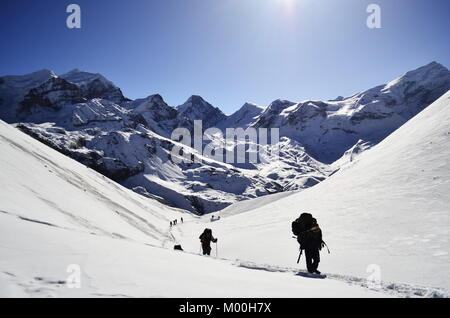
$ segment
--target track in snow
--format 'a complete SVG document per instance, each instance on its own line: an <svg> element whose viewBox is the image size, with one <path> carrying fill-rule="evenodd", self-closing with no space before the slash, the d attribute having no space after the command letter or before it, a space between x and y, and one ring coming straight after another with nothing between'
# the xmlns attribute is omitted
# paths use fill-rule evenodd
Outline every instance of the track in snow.
<svg viewBox="0 0 450 318"><path fill-rule="evenodd" d="M266 264L258 264L254 262L238 259L234 260L225 258L214 257L219 261L225 261L230 263L231 265L253 270L259 270L276 273L290 273L304 278L317 279L330 279L344 282L351 285L355 285L375 291L398 297L403 297L408 298L412 297L421 298L450 298L450 291L442 288L427 287L403 283L385 282L382 281L374 287L370 286L370 282L365 278L347 275L328 273L321 273L327 277L307 277L307 271L297 269L299 268L288 267ZM175 229L182 234L182 227L185 223L181 223L170 228L168 233L173 239L173 244L178 244L180 243L173 234L171 230ZM200 252L199 253L184 251L185 253L202 256Z"/></svg>

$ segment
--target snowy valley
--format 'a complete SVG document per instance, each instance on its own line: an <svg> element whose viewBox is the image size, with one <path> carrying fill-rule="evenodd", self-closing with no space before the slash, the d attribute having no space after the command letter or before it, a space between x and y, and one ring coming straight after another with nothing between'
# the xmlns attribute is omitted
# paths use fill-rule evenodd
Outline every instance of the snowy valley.
<svg viewBox="0 0 450 318"><path fill-rule="evenodd" d="M101 75L75 70L60 76L48 70L21 76L0 77L0 184L0 296L53 297L350 297L449 297L450 158L450 72L443 66L434 62L388 83L351 96L330 101L306 101L298 103L278 99L265 108L248 102L234 114L227 116L199 96L193 96L177 108L167 105L159 94L132 101L125 97L120 89ZM193 120L204 120L204 128L217 127L223 129L235 127L280 128L280 161L245 165L225 163L205 157L191 148L188 152L203 159L201 163L174 163L170 150L180 143L171 139L171 131L179 126L192 130ZM318 220L332 254L322 251L321 269L328 276L324 279L305 278L303 261L297 266L298 244L292 237L291 223L302 212L311 212ZM212 257L200 257L198 235L208 226L219 239ZM81 268L81 288L68 288L71 264ZM379 271L380 284L373 287L368 279L373 268ZM184 222L172 227L168 223L181 217ZM175 244L180 244L185 252L172 250ZM212 214L222 216L218 221L210 222Z"/></svg>
<svg viewBox="0 0 450 318"><path fill-rule="evenodd" d="M236 265L232 260L216 259L171 250L183 227L170 231L169 221L183 216L186 224L200 222L199 218L188 212L168 207L152 199L146 199L31 138L3 122L0 122L1 175L0 214L0 297L217 297L332 297L339 293L357 297L383 297L382 293L334 280L317 282L307 278L297 277L292 273L273 273L253 270ZM80 269L79 288L71 288L71 268Z"/></svg>

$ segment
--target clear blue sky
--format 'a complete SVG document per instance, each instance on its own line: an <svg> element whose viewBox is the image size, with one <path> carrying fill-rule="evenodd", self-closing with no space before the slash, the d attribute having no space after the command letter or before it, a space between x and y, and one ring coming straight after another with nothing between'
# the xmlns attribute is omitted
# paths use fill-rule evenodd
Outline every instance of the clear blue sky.
<svg viewBox="0 0 450 318"><path fill-rule="evenodd" d="M235 112L246 100L265 105L278 98L296 101L308 99L329 99L341 95L345 96L388 81L407 71L435 60L450 67L450 1L446 0L147 0L69 0L0 0L0 74L22 74L45 68L51 69L59 74L75 68L103 74L121 88L126 96L133 98L143 97L159 92L171 106L181 104L192 94L198 94L228 113ZM69 30L66 26L66 6L71 3L80 4L82 11L82 30ZM374 30L366 28L366 6L371 3L381 4L382 13L382 29Z"/></svg>

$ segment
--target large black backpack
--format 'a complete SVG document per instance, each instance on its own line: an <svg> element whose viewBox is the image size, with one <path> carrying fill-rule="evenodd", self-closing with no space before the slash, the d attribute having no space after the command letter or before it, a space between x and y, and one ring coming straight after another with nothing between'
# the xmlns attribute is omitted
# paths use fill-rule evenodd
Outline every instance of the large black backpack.
<svg viewBox="0 0 450 318"><path fill-rule="evenodd" d="M312 228L313 226L313 216L309 213L302 213L299 218L296 219L292 224L292 231L294 235L299 236L300 236L301 233L306 231Z"/></svg>

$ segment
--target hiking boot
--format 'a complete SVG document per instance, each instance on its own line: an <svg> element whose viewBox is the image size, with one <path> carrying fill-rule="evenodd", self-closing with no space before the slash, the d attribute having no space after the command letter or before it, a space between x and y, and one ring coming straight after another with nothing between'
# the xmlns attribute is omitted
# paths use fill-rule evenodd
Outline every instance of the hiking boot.
<svg viewBox="0 0 450 318"><path fill-rule="evenodd" d="M312 272L315 274L319 275L322 273L320 271L316 270Z"/></svg>

